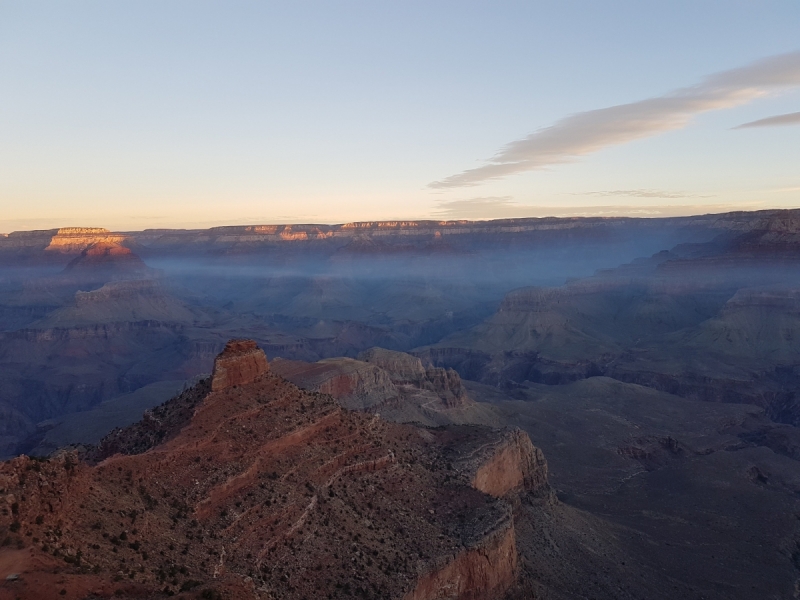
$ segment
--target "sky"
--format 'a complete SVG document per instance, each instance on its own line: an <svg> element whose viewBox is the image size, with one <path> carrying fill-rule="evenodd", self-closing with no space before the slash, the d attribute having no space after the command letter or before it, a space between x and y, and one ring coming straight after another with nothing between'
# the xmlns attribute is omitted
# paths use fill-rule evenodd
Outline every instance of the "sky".
<svg viewBox="0 0 800 600"><path fill-rule="evenodd" d="M533 216L614 215L651 216L800 207L800 1L681 0L476 2L427 0L258 2L186 0L0 0L0 232L68 226L92 226L120 230L288 222L317 223L409 219L483 219Z"/></svg>

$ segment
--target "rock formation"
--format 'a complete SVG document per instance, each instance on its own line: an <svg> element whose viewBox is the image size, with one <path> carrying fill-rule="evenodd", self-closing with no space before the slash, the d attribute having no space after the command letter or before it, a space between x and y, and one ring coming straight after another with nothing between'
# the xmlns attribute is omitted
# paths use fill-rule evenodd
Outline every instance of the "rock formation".
<svg viewBox="0 0 800 600"><path fill-rule="evenodd" d="M16 232L0 236L0 254L14 254L18 256L29 256L47 254L56 259L60 254L67 257L77 255L87 248L95 244L109 244L118 245L130 240L128 235L120 233L115 233L103 228L68 227L59 229L32 231Z"/></svg>
<svg viewBox="0 0 800 600"><path fill-rule="evenodd" d="M536 493L548 488L547 463L541 450L533 446L528 435L516 428L508 433L493 446L484 450L485 455L474 475L472 483L475 488L496 497L502 497L513 491L523 489Z"/></svg>
<svg viewBox="0 0 800 600"><path fill-rule="evenodd" d="M433 367L425 368L419 358L405 353L378 348L372 348L359 355L358 360L347 358L324 359L316 363L278 359L274 364L276 372L302 388L332 395L342 406L354 410L363 410L379 414L383 417L396 422L414 422L427 425L440 425L454 423L470 423L496 425L497 421L486 407L480 406L469 398L457 372L452 369Z"/></svg>
<svg viewBox="0 0 800 600"><path fill-rule="evenodd" d="M347 358L323 359L316 363L278 359L274 365L276 372L302 388L330 395L347 408L354 410L377 410L380 405L399 397L400 393L388 373L376 366L357 360Z"/></svg>
<svg viewBox="0 0 800 600"><path fill-rule="evenodd" d="M219 391L227 388L251 383L263 375L269 372L269 365L263 351L251 340L231 340L226 345L222 353L215 359L211 385L213 391Z"/></svg>
<svg viewBox="0 0 800 600"><path fill-rule="evenodd" d="M443 566L421 577L414 589L403 597L403 600L442 600L446 599L493 600L503 596L509 587L508 582L518 578L518 553L516 545L514 528L509 526L490 535L479 547L466 549L454 557Z"/></svg>
<svg viewBox="0 0 800 600"><path fill-rule="evenodd" d="M45 597L57 588L65 598L158 598L189 590L201 597L250 598L400 598L418 600L499 598L515 584L518 568L513 516L508 494L527 494L526 484L537 481L517 431L502 437L488 428L462 426L429 430L389 423L371 415L343 410L329 396L303 391L269 371L266 359L253 341L232 340L217 359L213 377L147 414L143 422L115 432L96 452L65 452L43 462L22 456L0 465L0 497L6 501L0 515L0 533L10 541L0 549L0 566L13 564L18 577L0 584L0 597L9 592L20 598ZM502 462L507 473L523 473L516 481L504 475L499 483L478 475L480 482L488 481L489 494L472 485L486 461Z"/></svg>
<svg viewBox="0 0 800 600"><path fill-rule="evenodd" d="M387 372L393 381L397 383L419 384L426 378L426 370L419 358L406 353L375 347L363 352L358 355L358 360L368 363L373 364Z"/></svg>
<svg viewBox="0 0 800 600"><path fill-rule="evenodd" d="M146 276L150 270L141 259L128 248L117 243L103 242L96 242L83 249L80 254L67 264L63 274L75 276L85 273L108 271L110 275L118 279Z"/></svg>
<svg viewBox="0 0 800 600"><path fill-rule="evenodd" d="M94 290L75 292L73 304L53 311L44 318L31 324L31 328L42 330L54 328L69 328L110 323L133 323L149 321L155 323L187 324L193 323L199 315L190 309L187 305L172 295L159 280L149 279L134 279L109 282Z"/></svg>
<svg viewBox="0 0 800 600"><path fill-rule="evenodd" d="M95 247L95 256L101 252L100 248L111 246L118 246L129 239L128 235L117 233L113 233L103 228L90 228L72 227L72 228L59 228L49 241L46 251L67 254L73 254L84 251L89 248Z"/></svg>

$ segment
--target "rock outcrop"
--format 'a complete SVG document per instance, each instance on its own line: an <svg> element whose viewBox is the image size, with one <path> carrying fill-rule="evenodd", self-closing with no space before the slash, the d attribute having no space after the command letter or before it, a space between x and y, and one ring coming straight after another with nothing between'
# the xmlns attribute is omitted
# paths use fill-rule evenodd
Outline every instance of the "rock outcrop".
<svg viewBox="0 0 800 600"><path fill-rule="evenodd" d="M419 358L403 352L393 351L375 347L359 354L358 360L376 365L388 373L393 383L397 385L411 385L423 390L429 390L435 393L441 400L445 408L457 408L466 405L469 400L458 373L452 369L447 369L430 366L426 369Z"/></svg>
<svg viewBox="0 0 800 600"><path fill-rule="evenodd" d="M117 246L128 240L128 236L124 234L111 232L103 228L94 228L72 227L58 229L49 241L46 251L64 254L75 254L93 246L102 246L106 245Z"/></svg>
<svg viewBox="0 0 800 600"><path fill-rule="evenodd" d="M511 492L523 490L537 494L548 489L548 466L542 451L534 446L527 434L518 429L513 429L493 446L484 450L484 458L482 464L478 467L472 480L473 487L495 497L503 497Z"/></svg>
<svg viewBox="0 0 800 600"><path fill-rule="evenodd" d="M223 390L230 387L251 383L263 375L269 372L269 366L265 353L251 340L231 340L226 345L222 353L216 358L212 375L211 387L213 391Z"/></svg>
<svg viewBox="0 0 800 600"><path fill-rule="evenodd" d="M387 372L377 366L349 358L335 358L322 360L316 363L278 359L273 365L277 373L302 388L330 395L336 399L346 408L353 410L373 410L386 402L399 397L400 393Z"/></svg>
<svg viewBox="0 0 800 600"><path fill-rule="evenodd" d="M125 234L112 232L102 228L67 227L58 229L14 232L0 237L0 252L6 251L19 252L44 252L51 254L75 255L94 244L101 243L120 244L130 240L129 236Z"/></svg>
<svg viewBox="0 0 800 600"><path fill-rule="evenodd" d="M495 600L503 596L518 576L518 555L513 524L509 522L506 527L498 530L491 535L477 547L466 549L454 557L442 567L423 576L418 582L414 590L405 596L403 600L443 600L447 599L466 600Z"/></svg>
<svg viewBox="0 0 800 600"><path fill-rule="evenodd" d="M378 366L389 374L393 381L397 383L404 383L419 384L426 377L426 370L419 358L403 352L389 350L382 348L374 347L358 355L358 360Z"/></svg>
<svg viewBox="0 0 800 600"><path fill-rule="evenodd" d="M457 372L451 368L447 369L439 367L430 367L426 370L425 379L422 385L423 389L431 389L441 400L445 408L457 408L466 406L470 402L466 391L462 384L461 379Z"/></svg>
<svg viewBox="0 0 800 600"><path fill-rule="evenodd" d="M207 380L147 414L143 422L115 432L93 453L64 452L45 461L21 457L0 465L0 532L9 542L0 548L0 564L6 565L22 550L27 558L15 563L14 598L49 597L56 588L65 599L110 598L121 588L131 598L159 598L192 591L193 597L275 599L359 597L416 600L479 600L502 597L516 582L518 562L513 517L514 503L474 487L474 473L487 460L498 462L509 440L489 428L470 426L430 429L390 423L372 415L344 410L327 395L303 391L270 371L264 355L251 340L233 340L217 359L211 389Z"/></svg>
<svg viewBox="0 0 800 600"><path fill-rule="evenodd" d="M345 408L378 413L389 420L400 422L414 422L425 425L442 425L456 423L470 423L496 425L497 421L490 409L470 399L456 370L436 367L424 367L420 359L406 353L377 348L373 348L360 354L357 360L342 357L322 360L316 363L278 359L273 365L276 372L302 388L332 395Z"/></svg>

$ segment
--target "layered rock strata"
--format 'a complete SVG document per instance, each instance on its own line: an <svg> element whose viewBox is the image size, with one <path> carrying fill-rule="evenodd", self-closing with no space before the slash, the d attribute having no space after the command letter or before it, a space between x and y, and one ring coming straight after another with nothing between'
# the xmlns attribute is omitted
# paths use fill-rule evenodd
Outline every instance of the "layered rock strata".
<svg viewBox="0 0 800 600"><path fill-rule="evenodd" d="M537 480L517 433L501 435L483 426L428 429L385 422L376 416L344 410L329 396L302 390L271 372L265 357L252 341L235 340L218 356L211 382L205 381L149 413L143 422L113 433L93 456L67 452L41 462L23 456L0 465L0 534L10 542L0 549L0 566L13 564L18 577L0 584L0 597L41 598L58 589L64 598L160 598L179 593L228 598L405 598L412 600L500 598L516 582L517 560L512 503L507 494L525 493L527 483ZM500 482L476 476L487 459L520 476L503 475ZM475 488L477 478L486 489Z"/></svg>

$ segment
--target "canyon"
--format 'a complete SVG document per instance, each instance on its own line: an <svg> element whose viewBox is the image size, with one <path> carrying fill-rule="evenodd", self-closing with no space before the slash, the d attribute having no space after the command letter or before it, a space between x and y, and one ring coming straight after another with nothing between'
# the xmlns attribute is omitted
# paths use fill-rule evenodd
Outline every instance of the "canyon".
<svg viewBox="0 0 800 600"><path fill-rule="evenodd" d="M2 594L36 597L36 585L61 585L68 597L156 597L170 593L187 597L262 597L532 598L791 598L800 578L797 556L800 479L800 307L800 211L763 211L664 219L526 219L220 227L204 230L118 232L83 227L0 235L0 454L4 458L0 564L21 578L0 585ZM271 549L271 572L255 567L260 541L281 536L302 518L306 520ZM174 481L177 496L163 496Z"/></svg>

